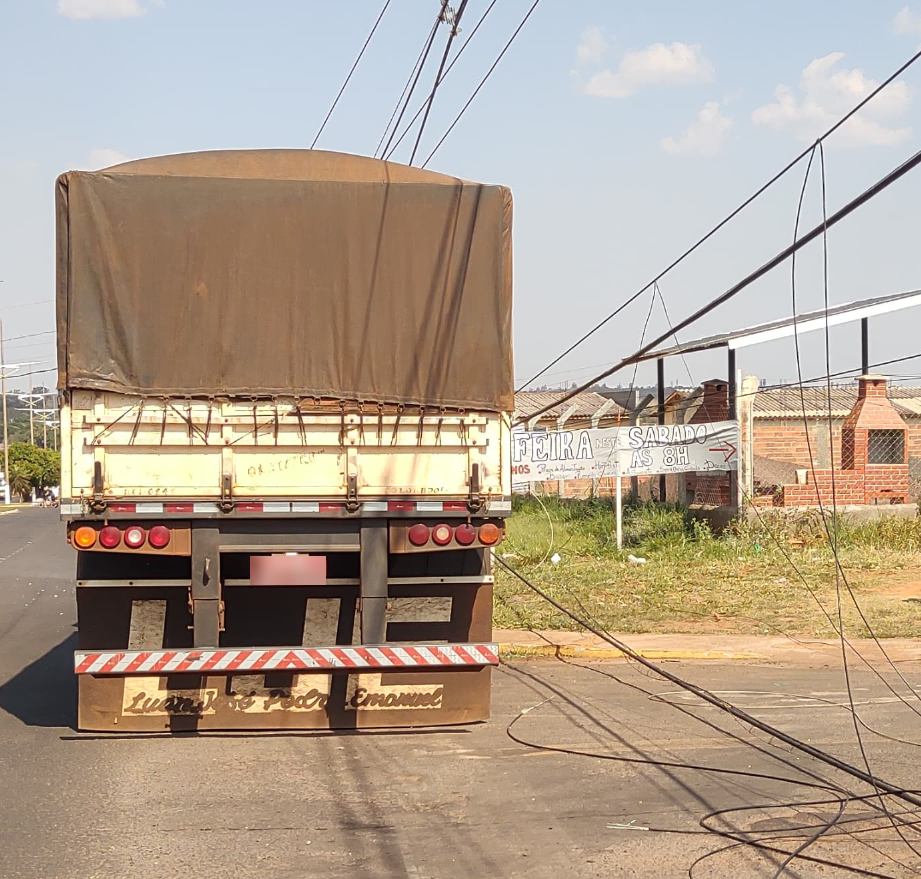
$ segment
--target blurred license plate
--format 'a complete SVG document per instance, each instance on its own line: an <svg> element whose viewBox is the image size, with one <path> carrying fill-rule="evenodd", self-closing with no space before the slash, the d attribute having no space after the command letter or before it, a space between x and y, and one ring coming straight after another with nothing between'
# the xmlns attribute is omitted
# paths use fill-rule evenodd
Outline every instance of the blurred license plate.
<svg viewBox="0 0 921 879"><path fill-rule="evenodd" d="M310 586L325 585L327 581L327 561L325 556L320 556L301 554L281 554L268 556L252 556L250 560L250 584L256 586Z"/></svg>

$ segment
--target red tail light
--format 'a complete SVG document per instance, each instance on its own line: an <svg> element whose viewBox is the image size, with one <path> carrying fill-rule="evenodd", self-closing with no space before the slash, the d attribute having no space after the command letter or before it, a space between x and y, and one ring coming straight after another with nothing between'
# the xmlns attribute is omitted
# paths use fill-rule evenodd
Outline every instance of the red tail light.
<svg viewBox="0 0 921 879"><path fill-rule="evenodd" d="M155 525L150 530L148 536L148 542L155 548L160 549L164 548L169 544L171 536L169 529L165 526L161 525Z"/></svg>
<svg viewBox="0 0 921 879"><path fill-rule="evenodd" d="M121 532L116 526L105 526L99 533L98 538L100 545L108 549L116 548L121 542Z"/></svg>
<svg viewBox="0 0 921 879"><path fill-rule="evenodd" d="M474 527L467 522L458 526L455 531L455 541L462 546L468 546L472 544L476 538L476 531Z"/></svg>
<svg viewBox="0 0 921 879"><path fill-rule="evenodd" d="M124 533L124 541L127 546L131 548L138 548L144 545L147 536L145 531L141 526L133 525L126 529Z"/></svg>
<svg viewBox="0 0 921 879"><path fill-rule="evenodd" d="M414 525L409 529L408 536L409 541L415 546L424 546L428 541L431 533L429 527L423 523L419 523Z"/></svg>
<svg viewBox="0 0 921 879"><path fill-rule="evenodd" d="M453 534L452 528L448 525L443 523L435 526L432 532L432 539L434 543L440 546L445 546L451 542Z"/></svg>

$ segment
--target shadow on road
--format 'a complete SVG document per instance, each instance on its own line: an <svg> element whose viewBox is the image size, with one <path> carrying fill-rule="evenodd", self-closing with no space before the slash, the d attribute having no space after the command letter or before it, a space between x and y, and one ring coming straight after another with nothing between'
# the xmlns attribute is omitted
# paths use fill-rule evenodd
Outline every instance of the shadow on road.
<svg viewBox="0 0 921 879"><path fill-rule="evenodd" d="M0 710L14 716L28 726L47 727L66 727L76 730L77 678L73 671L73 653L77 646L77 635L75 633L24 669L0 687Z"/></svg>

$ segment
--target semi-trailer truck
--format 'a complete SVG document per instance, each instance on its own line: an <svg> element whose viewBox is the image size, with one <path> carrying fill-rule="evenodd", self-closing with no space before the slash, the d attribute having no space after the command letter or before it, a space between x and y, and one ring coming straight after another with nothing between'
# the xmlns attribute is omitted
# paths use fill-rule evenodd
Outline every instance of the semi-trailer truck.
<svg viewBox="0 0 921 879"><path fill-rule="evenodd" d="M492 586L490 553L502 541L511 504L509 446L513 393L511 346L511 198L509 190L364 157L308 150L200 152L138 160L96 172L67 172L57 182L57 312L62 451L61 514L76 554L78 727L86 730L303 729L425 726L480 721L489 717L490 669L499 661L491 630Z"/></svg>

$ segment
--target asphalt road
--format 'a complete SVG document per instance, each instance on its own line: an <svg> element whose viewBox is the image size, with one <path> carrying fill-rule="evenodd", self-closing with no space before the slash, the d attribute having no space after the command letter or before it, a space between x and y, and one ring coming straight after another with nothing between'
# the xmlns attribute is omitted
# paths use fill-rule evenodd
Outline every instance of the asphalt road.
<svg viewBox="0 0 921 879"><path fill-rule="evenodd" d="M802 805L831 795L805 786L808 770L842 783L845 777L788 751L620 661L583 667L549 659L503 666L494 675L493 720L462 729L393 733L148 736L88 735L75 732L73 559L54 510L24 510L0 519L0 878L120 879L353 877L427 879L504 879L508 877L682 877L699 856L711 854L694 869L697 878L772 876L778 863L699 829L699 819L718 809L741 809L711 823L759 834L795 836L775 843L789 850L803 839L802 826L831 821L837 803ZM756 715L848 760L860 760L839 670L710 663L670 663L668 667L730 698ZM806 852L894 877L913 875L908 868L921 863L872 807L850 803L840 826L860 833L832 835ZM854 670L854 690L864 721L889 735L921 742L921 719L864 672ZM917 748L863 731L872 771L906 787L921 788ZM650 760L777 776L797 782L650 765ZM802 863L786 876L846 876L841 870ZM528 742L613 758L548 752L516 743L505 732L514 720L513 734ZM919 666L900 665L908 680L918 683ZM700 721L718 723L743 741L713 730ZM921 852L921 835L898 828Z"/></svg>

